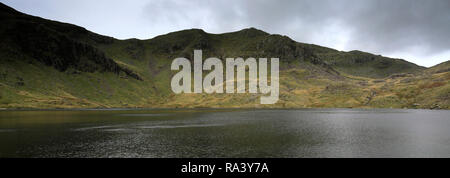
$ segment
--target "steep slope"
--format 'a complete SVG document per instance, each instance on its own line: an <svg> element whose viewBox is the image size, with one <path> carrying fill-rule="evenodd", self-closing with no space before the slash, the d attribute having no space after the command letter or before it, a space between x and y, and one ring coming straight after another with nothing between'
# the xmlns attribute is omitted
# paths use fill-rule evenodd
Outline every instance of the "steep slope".
<svg viewBox="0 0 450 178"><path fill-rule="evenodd" d="M130 70L121 67L109 58L105 57L104 53L100 51L95 47L84 42L87 41L101 43L113 42L112 38L100 36L92 33L80 27L68 24L59 23L23 14L0 3L0 22L2 25L0 28L0 35L1 39L0 46L0 50L10 55L20 55L21 57L17 56L17 59L27 59L36 60L49 66L53 66L56 70L65 71L70 68L84 72L90 72L101 71L112 72L117 74L122 73L136 79L141 80L141 78ZM8 60L8 58L3 58L0 60Z"/></svg>
<svg viewBox="0 0 450 178"><path fill-rule="evenodd" d="M264 32L253 27L235 32L220 34L211 34L199 29L184 30L170 33L146 40L131 39L127 40L120 40L96 34L74 25L47 20L20 13L0 3L0 39L0 108L62 108L161 107L167 108L178 107L289 107L299 108L308 107L409 108L449 108L449 71L442 65L427 69L400 59L392 59L358 51L344 52L311 44L298 43L288 37ZM273 105L259 105L260 94L186 94L174 95L170 88L170 80L176 72L169 69L173 58L182 57L192 59L194 49L203 49L203 58L216 57L223 59L230 57L280 57L280 101Z"/></svg>
<svg viewBox="0 0 450 178"><path fill-rule="evenodd" d="M229 57L253 57L257 58L262 57L279 57L284 68L290 68L294 64L305 64L299 67L306 65L320 71L325 71L333 75L340 75L336 71L316 56L311 49L311 45L298 43L285 36L274 35L252 28L235 32L223 34L210 34L198 29L185 30L162 35L149 40L141 41L135 40L117 41L113 44L109 45L103 45L103 49L109 54L113 56L117 56L123 54L129 54L122 58L141 60L149 60L153 58L163 57L167 60L171 60L177 57L185 57L192 60L194 49L202 49L204 58L211 57L218 57L222 59Z"/></svg>

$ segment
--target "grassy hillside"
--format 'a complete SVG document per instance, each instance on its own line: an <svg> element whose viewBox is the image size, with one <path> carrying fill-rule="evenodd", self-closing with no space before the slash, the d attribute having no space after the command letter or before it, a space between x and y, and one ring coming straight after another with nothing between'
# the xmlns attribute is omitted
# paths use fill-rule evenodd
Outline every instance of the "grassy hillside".
<svg viewBox="0 0 450 178"><path fill-rule="evenodd" d="M288 37L264 32L253 28L222 34L210 34L198 29L185 30L166 34L147 40L119 40L90 32L83 28L69 24L51 21L18 12L0 3L0 39L0 108L91 108L136 107L156 108L165 107L280 107L289 108L328 107L388 108L440 108L449 109L450 75L448 62L428 69L416 65L400 59L393 59L357 51L343 52L320 46L295 42ZM170 88L170 81L175 72L170 70L170 64L174 58L181 57L192 59L194 49L203 49L203 59L214 56L223 59L227 57L280 57L280 101L273 105L260 105L259 94L185 94L175 95Z"/></svg>
<svg viewBox="0 0 450 178"><path fill-rule="evenodd" d="M421 72L425 68L401 59L393 59L381 56L359 51L341 52L332 51L328 52L318 52L318 56L339 71L349 74L359 76L369 77L374 78L380 78L387 77L394 73L412 73L416 74Z"/></svg>

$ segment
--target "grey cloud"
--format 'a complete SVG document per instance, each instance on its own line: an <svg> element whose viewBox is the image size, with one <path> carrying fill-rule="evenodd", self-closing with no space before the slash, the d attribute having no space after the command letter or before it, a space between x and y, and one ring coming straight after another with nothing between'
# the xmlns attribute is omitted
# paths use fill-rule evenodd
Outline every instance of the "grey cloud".
<svg viewBox="0 0 450 178"><path fill-rule="evenodd" d="M390 1L384 0L369 3L358 13L351 16L346 22L350 28L355 29L350 42L355 43L357 46L374 50L388 52L392 52L396 50L400 50L407 49L413 46L420 46L426 54L440 52L450 49L450 1L442 1L434 0L430 1L418 0L404 0Z"/></svg>

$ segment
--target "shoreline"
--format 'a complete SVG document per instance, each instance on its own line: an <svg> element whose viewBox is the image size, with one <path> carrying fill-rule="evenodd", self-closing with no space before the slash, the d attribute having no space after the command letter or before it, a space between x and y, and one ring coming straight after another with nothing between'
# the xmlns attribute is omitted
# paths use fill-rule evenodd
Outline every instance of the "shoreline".
<svg viewBox="0 0 450 178"><path fill-rule="evenodd" d="M217 108L213 107L197 108L193 107L191 108L0 108L0 112L3 111L146 111L169 110L174 110L178 111L189 110L320 110L324 109L335 110L376 110L380 109L389 110L427 110L434 111L432 110L443 111L450 111L450 109L441 109L419 108L324 108L268 108L252 108L248 107L236 108Z"/></svg>

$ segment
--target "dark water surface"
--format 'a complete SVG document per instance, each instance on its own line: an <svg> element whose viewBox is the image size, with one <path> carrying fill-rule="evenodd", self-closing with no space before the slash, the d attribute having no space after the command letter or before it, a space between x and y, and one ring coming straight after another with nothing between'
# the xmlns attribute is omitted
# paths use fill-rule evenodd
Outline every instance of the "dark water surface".
<svg viewBox="0 0 450 178"><path fill-rule="evenodd" d="M78 111L74 110L56 111L0 111L0 157L450 157L450 111L412 110L370 109L314 109L292 110L205 110L88 110Z"/></svg>

